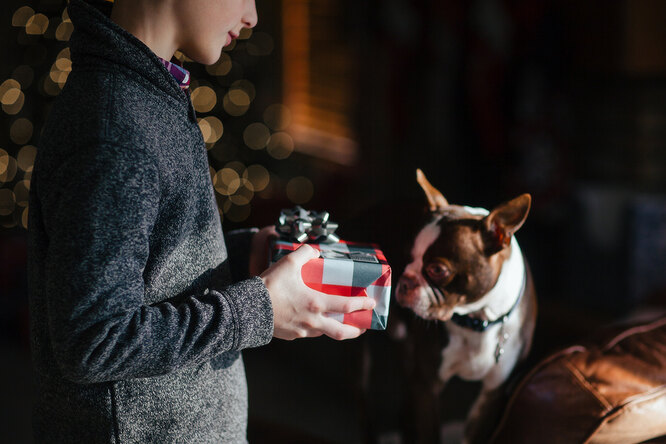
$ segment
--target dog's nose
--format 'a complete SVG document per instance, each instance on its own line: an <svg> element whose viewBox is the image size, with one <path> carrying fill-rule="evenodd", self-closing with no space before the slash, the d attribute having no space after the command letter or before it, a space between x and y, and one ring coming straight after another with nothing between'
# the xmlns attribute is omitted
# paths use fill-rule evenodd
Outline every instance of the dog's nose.
<svg viewBox="0 0 666 444"><path fill-rule="evenodd" d="M417 276L412 273L406 272L401 276L399 283L399 288L404 291L409 291L419 286Z"/></svg>

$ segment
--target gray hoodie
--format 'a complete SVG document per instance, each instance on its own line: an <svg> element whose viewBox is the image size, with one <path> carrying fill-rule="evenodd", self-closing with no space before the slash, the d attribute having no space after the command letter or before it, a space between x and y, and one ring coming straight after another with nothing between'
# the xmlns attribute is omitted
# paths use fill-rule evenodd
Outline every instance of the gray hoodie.
<svg viewBox="0 0 666 444"><path fill-rule="evenodd" d="M29 276L32 346L38 393L33 426L37 442L127 443L246 442L247 390L240 350L269 343L273 330L273 314L268 292L259 278L236 281L231 271L246 268L246 263L229 261L243 256L242 251L227 253L209 173L205 147L187 91L183 91L149 48L109 20L110 5L106 2L71 0L68 9L75 28L71 38L72 73L52 108L42 134L31 185L29 224ZM245 238L227 239L229 244L248 245Z"/></svg>

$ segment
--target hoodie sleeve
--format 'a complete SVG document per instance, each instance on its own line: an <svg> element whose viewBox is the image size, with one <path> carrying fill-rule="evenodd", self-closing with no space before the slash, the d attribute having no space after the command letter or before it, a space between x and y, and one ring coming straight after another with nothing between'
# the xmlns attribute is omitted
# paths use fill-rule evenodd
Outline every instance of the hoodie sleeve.
<svg viewBox="0 0 666 444"><path fill-rule="evenodd" d="M143 272L149 256L149 241L160 203L158 168L137 150L106 144L94 149L95 153L64 161L48 183L38 183L36 191L44 210L44 223L49 239L46 263L47 315L55 358L65 377L80 384L158 375L201 363L225 352L263 345L270 341L273 333L273 312L267 289L260 278L247 279L224 288L214 288L152 305L145 305Z"/></svg>

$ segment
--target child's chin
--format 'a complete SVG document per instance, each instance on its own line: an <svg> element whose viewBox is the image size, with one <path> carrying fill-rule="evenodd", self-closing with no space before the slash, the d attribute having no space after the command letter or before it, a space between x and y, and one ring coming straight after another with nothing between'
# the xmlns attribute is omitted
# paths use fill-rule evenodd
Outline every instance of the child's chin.
<svg viewBox="0 0 666 444"><path fill-rule="evenodd" d="M220 59L222 51L221 47L214 48L210 47L208 48L201 48L200 50L189 53L185 52L184 53L187 57L196 62L205 65L211 65L215 63Z"/></svg>

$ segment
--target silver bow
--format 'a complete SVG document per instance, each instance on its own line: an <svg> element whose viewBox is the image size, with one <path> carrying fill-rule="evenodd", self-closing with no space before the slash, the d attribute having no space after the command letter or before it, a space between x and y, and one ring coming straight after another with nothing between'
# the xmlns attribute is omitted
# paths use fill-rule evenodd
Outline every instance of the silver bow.
<svg viewBox="0 0 666 444"><path fill-rule="evenodd" d="M299 206L294 207L296 208L282 210L276 225L276 230L282 237L295 242L302 243L308 241L322 243L335 243L340 241L339 237L334 234L335 230L338 228L338 224L329 220L329 213L325 211L318 212L305 210Z"/></svg>

